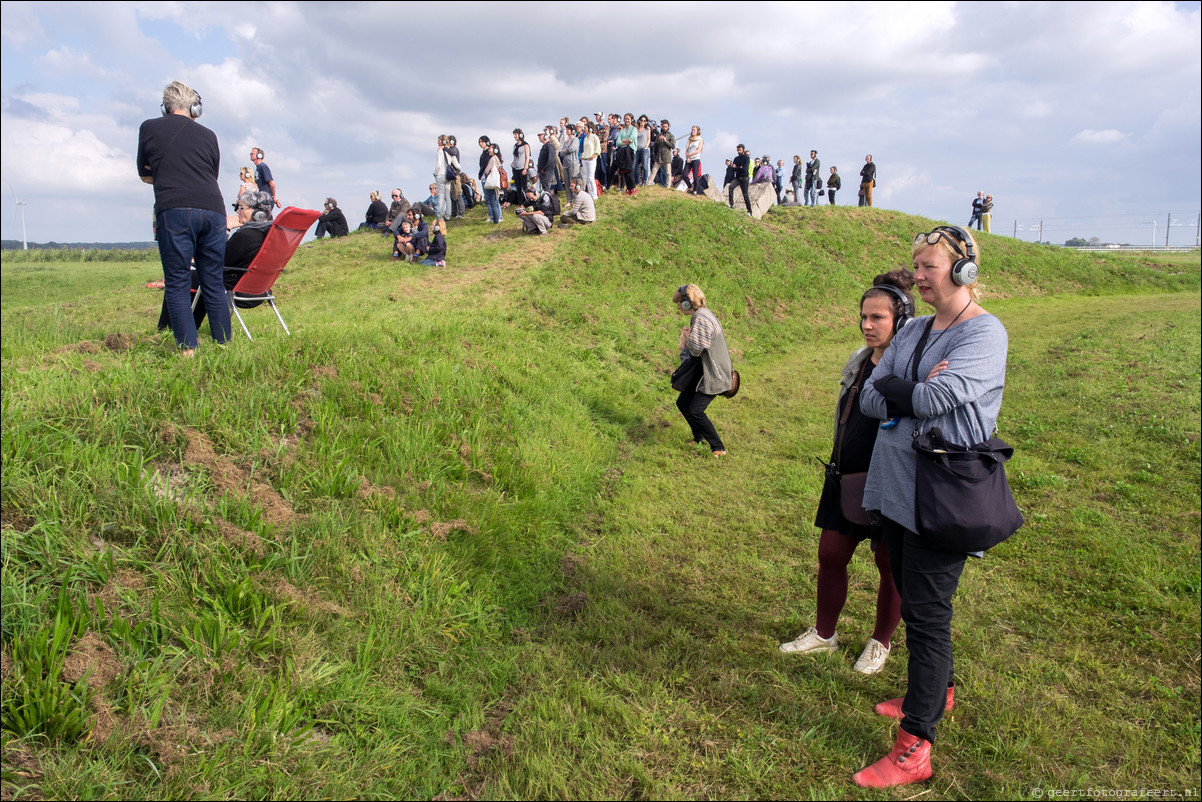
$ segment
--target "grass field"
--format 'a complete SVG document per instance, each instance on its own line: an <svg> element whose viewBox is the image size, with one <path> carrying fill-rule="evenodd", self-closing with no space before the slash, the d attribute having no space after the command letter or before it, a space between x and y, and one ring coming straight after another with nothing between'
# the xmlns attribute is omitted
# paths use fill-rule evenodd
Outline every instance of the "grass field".
<svg viewBox="0 0 1202 802"><path fill-rule="evenodd" d="M1000 435L1018 449L1008 473L1028 526L964 572L953 622L960 690L934 750L935 777L921 788L861 793L849 775L887 750L896 730L870 708L904 687L904 627L883 673L862 678L850 666L871 628L875 570L863 554L855 559L838 654L790 659L775 648L813 623L817 531L812 527L841 365L857 344L856 299L874 274L908 262L908 240L933 222L877 209L776 210L757 223L710 204L657 192L599 201L602 223L534 240L484 222L482 209L451 229L446 270L389 262L386 241L364 234L302 247L277 286L290 338L262 308L246 315L253 334L181 359L153 328L162 294L146 288L154 263L8 263L0 275L3 373L2 616L4 798L913 798L1039 798L1036 789L1199 789L1200 779L1200 262L1068 251L982 236L987 303L1012 337ZM745 388L710 411L731 452L724 462L690 449L666 379L682 317L671 309L671 291L688 280L700 283L724 326Z"/></svg>

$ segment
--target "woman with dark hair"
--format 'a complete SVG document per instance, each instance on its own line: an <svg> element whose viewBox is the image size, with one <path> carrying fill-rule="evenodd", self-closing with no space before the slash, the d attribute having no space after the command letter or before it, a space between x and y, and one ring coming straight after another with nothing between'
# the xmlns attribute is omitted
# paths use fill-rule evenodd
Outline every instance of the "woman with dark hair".
<svg viewBox="0 0 1202 802"><path fill-rule="evenodd" d="M954 702L954 668L951 631L952 603L968 554L936 547L917 531L915 510L917 455L911 444L915 437L937 427L948 443L968 447L992 438L1002 401L1009 336L1000 321L980 307L977 281L979 250L970 232L957 226L945 225L915 236L912 251L915 285L923 301L935 308L934 316L917 319L899 333L864 388L860 401L863 414L886 422L877 434L864 492L863 507L879 517L906 628L908 688L904 697L881 702L874 709L879 715L902 720L894 747L885 757L855 774L853 780L862 787L882 788L919 782L931 776L930 754L937 724Z"/></svg>
<svg viewBox="0 0 1202 802"><path fill-rule="evenodd" d="M531 147L525 140L524 132L519 128L513 130L513 136L515 143L513 150L513 158L511 164L513 171L513 185L519 197L524 197L525 190L528 185L528 171L531 166Z"/></svg>
<svg viewBox="0 0 1202 802"><path fill-rule="evenodd" d="M634 115L626 112L623 119L623 126L619 131L617 137L617 146L614 152L614 169L617 175L617 184L625 186L626 195L637 196L637 187L635 179L638 132L634 125Z"/></svg>
<svg viewBox="0 0 1202 802"><path fill-rule="evenodd" d="M455 177L449 180L448 186L450 199L450 212L451 216L461 219L465 218L466 210L466 202L463 197L461 155L457 145L457 138L453 135L446 135L446 149L449 161L454 168Z"/></svg>
<svg viewBox="0 0 1202 802"><path fill-rule="evenodd" d="M912 316L914 305L910 290L915 281L909 270L901 269L878 275L860 300L860 327L865 345L851 355L841 374L841 391L835 410L834 444L814 524L821 529L818 547L816 625L791 642L781 644L780 652L795 654L814 654L837 651L839 642L835 627L848 595L848 564L861 541L869 539L879 577L874 631L854 666L855 672L870 675L880 671L890 653L892 637L900 621L900 601L891 573L887 549L880 545L880 527L871 525L862 507L864 481L871 459L879 422L860 413L859 397L896 333Z"/></svg>
<svg viewBox="0 0 1202 802"><path fill-rule="evenodd" d="M732 386L732 367L721 324L706 304L705 295L696 284L688 284L677 288L672 300L680 312L691 316L690 325L683 328L679 340L680 358L682 363L689 358L701 360L702 373L696 384L680 392L676 406L690 426L693 446L705 440L715 457L726 456L726 451L723 443L705 410L717 395L729 391Z"/></svg>
<svg viewBox="0 0 1202 802"><path fill-rule="evenodd" d="M235 214L227 216L227 228L234 230L226 242L224 259L223 282L225 290L232 290L242 277L261 248L271 227L271 216L275 206L271 193L249 190L240 194L235 204ZM206 303L217 303L227 308L227 298L211 299L203 294L193 309L193 319L198 327L207 315ZM160 331L171 326L165 298L158 325ZM192 269L191 278L193 296L200 287L199 273ZM239 308L252 308L263 302L239 302Z"/></svg>
<svg viewBox="0 0 1202 802"><path fill-rule="evenodd" d="M479 143L481 150L479 176L490 223L499 224L502 219L502 210L499 198L500 189L499 176L505 169L498 148L492 144L487 136L480 136ZM497 185L492 187L488 186L488 176L496 173Z"/></svg>
<svg viewBox="0 0 1202 802"><path fill-rule="evenodd" d="M328 234L331 238L345 236L349 233L349 226L343 213L337 204L336 200L332 197L325 200L323 213L319 217L315 232L315 237L320 240Z"/></svg>

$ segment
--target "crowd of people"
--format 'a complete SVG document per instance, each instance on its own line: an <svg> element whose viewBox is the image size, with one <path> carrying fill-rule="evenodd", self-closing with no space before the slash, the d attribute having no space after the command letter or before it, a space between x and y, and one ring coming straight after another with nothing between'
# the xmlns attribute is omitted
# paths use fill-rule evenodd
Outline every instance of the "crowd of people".
<svg viewBox="0 0 1202 802"><path fill-rule="evenodd" d="M887 662L899 621L906 621L908 687L904 696L877 703L875 713L901 722L891 751L853 776L860 787L883 788L923 781L931 776L930 753L940 719L955 703L951 602L970 553L928 542L917 512L918 458L910 443L921 434L934 432L966 449L991 438L1002 403L1008 342L1005 327L981 306L978 282L979 247L969 230L948 224L916 235L911 248L912 267L879 275L858 301L863 345L844 364L835 411L834 440L815 520L819 533L815 625L778 649L789 655L811 655L838 651L837 623L848 594L848 566L860 542L870 541L879 578L874 629L853 667L856 672L875 675ZM190 356L197 346L197 328L207 313L214 342L230 339L230 315L225 292L261 250L280 200L261 148L250 151L256 170L244 169L234 215L225 215L217 180L219 153L216 137L196 121L203 111L199 94L174 81L164 90L161 116L142 123L136 165L141 178L154 187L156 224L165 286L160 328L169 327L181 352ZM681 162L666 119L653 137L646 117L628 115L603 127L588 119L543 129L537 154L516 129L509 176L500 148L482 135L478 175L492 223L501 223L503 208L514 206L526 232L545 235L556 218L564 225L589 225L595 218L594 198L606 187L634 195L647 180L682 181L687 191L704 191L700 162L704 147L699 127L692 127ZM682 369L674 375L678 408L689 427L692 448L704 442L714 457L725 457L728 449L706 411L717 396L738 390L723 327L698 284L678 286L671 303L690 319L677 340ZM393 257L445 266L447 219L463 216L465 199L474 199L453 136L440 136L429 198L410 204L396 188L389 208L374 191L363 227L386 232L393 239ZM725 178L731 204L737 187L746 198L748 184L774 181L783 193L783 161L753 160L741 144ZM789 181L795 204L817 205L821 193L840 190L835 167L824 182L816 150L802 168L799 155ZM346 221L333 198L327 198L320 231L337 237L347 233ZM861 172L861 201L870 205L876 169L869 155ZM990 213L992 197L979 192L972 216L978 223ZM616 128L616 148L601 148L599 132ZM913 289L935 314L916 318ZM192 290L220 302L190 308ZM556 189L562 182L571 208L561 212Z"/></svg>

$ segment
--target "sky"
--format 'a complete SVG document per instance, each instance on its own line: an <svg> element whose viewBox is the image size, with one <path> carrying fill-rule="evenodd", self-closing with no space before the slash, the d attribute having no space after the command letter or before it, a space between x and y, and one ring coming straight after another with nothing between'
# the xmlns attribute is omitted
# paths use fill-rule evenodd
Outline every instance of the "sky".
<svg viewBox="0 0 1202 802"><path fill-rule="evenodd" d="M995 195L993 232L1060 243L1072 236L1145 244L1194 243L1202 205L1202 14L1199 3L905 3L421 3L3 2L0 29L0 150L3 178L0 230L4 239L21 239L17 200L23 200L28 241L142 241L151 239L153 190L138 179L134 162L139 124L159 113L162 88L176 78L194 87L205 100L201 123L216 132L222 149L220 189L232 203L251 146L263 148L283 204L319 209L326 196L336 197L353 226L364 217L371 191L400 186L412 200L426 197L439 133L455 134L468 164L474 165L481 133L510 144L513 127L533 131L561 117L613 111L669 119L678 134L700 124L705 140L702 170L720 175L738 143L775 161L817 149L824 169L837 165L846 187L855 184L867 153L878 165L875 205L964 225L978 189ZM844 188L838 201L855 203L855 193Z"/></svg>

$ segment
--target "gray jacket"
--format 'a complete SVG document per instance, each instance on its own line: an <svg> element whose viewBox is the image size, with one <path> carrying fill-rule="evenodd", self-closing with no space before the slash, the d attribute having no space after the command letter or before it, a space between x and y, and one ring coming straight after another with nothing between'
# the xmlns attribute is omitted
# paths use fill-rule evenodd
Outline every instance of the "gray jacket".
<svg viewBox="0 0 1202 802"><path fill-rule="evenodd" d="M902 418L896 427L878 431L863 499L864 509L877 511L910 531L915 531L914 507L916 456L911 443L914 432L939 427L947 441L968 447L992 437L1002 402L1008 345L1008 334L996 316L985 314L962 322L942 331L933 331L918 366L919 383L911 391L915 418ZM929 317L913 319L896 336L874 372L875 379L893 375L910 382L912 375L909 363ZM887 419L886 402L870 380L863 389L859 401L864 415L883 420ZM931 369L943 359L949 362L948 368L932 380L925 380Z"/></svg>

